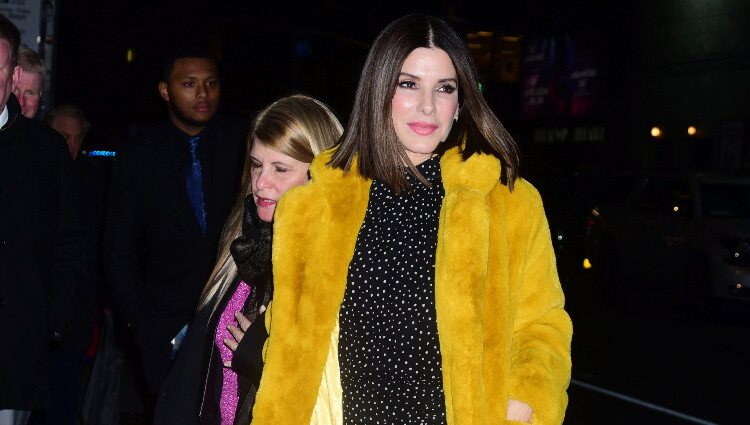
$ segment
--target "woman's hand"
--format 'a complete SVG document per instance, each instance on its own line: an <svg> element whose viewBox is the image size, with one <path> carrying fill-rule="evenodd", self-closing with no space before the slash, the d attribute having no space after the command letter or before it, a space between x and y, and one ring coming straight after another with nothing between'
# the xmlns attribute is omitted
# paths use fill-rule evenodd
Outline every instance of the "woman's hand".
<svg viewBox="0 0 750 425"><path fill-rule="evenodd" d="M235 352L237 348L251 324L251 321L239 311L234 314L239 327L230 324L226 326L234 339L229 338L225 338L223 342L228 347ZM231 360L223 362L225 367L231 367ZM261 314L266 310L265 306L261 306L258 313Z"/></svg>
<svg viewBox="0 0 750 425"><path fill-rule="evenodd" d="M511 399L509 399L508 405L507 420L519 421L526 423L531 423L533 412L532 408L527 404L523 402Z"/></svg>

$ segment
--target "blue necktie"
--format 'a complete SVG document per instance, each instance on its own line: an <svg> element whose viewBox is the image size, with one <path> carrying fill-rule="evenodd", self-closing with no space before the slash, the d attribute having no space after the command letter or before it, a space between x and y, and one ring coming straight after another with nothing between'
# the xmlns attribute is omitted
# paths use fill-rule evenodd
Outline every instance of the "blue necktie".
<svg viewBox="0 0 750 425"><path fill-rule="evenodd" d="M192 137L188 139L190 146L190 166L187 171L186 184L187 192L197 220L200 226L202 233L206 234L206 213L204 201L203 184L202 169L197 150L200 137Z"/></svg>

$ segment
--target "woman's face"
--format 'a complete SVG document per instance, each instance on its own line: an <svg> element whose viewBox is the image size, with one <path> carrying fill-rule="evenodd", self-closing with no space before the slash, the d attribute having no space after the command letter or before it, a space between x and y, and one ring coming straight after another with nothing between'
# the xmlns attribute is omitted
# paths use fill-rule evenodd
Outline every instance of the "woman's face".
<svg viewBox="0 0 750 425"><path fill-rule="evenodd" d="M305 184L308 180L309 163L299 161L274 149L266 146L255 138L253 142L250 154L251 180L251 188L259 217L264 221L272 222L276 205L282 195L291 188Z"/></svg>
<svg viewBox="0 0 750 425"><path fill-rule="evenodd" d="M458 85L456 73L451 60L446 52L437 48L417 48L408 55L401 68L395 93L392 100L392 119L396 134L413 164L417 165L430 158L440 142L448 136L457 113L458 101Z"/></svg>

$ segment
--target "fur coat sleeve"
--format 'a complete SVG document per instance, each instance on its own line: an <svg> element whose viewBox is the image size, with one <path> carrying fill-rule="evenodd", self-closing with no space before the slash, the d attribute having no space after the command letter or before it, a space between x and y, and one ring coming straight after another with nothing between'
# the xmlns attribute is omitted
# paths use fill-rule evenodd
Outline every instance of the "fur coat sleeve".
<svg viewBox="0 0 750 425"><path fill-rule="evenodd" d="M528 208L520 209L510 208L508 213L509 245L511 257L522 259L513 298L517 300L513 317L510 365L509 398L522 401L532 406L534 413L532 424L557 424L562 423L568 400L566 390L569 384L571 367L570 350L572 331L571 321L563 308L564 298L557 274L556 265L549 229L540 198L536 190L526 182L517 185L517 196L527 199Z"/></svg>

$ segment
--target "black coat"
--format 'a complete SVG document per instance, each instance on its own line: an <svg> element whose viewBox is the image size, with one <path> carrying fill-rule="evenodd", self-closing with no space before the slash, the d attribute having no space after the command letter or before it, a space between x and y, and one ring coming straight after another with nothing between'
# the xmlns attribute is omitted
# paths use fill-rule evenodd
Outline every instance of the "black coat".
<svg viewBox="0 0 750 425"><path fill-rule="evenodd" d="M170 123L157 127L145 137L132 141L119 152L112 171L104 244L104 265L113 300L128 321L140 350L150 389L155 392L170 366L170 341L189 320L215 261L217 246L221 231L239 188L245 153L245 127L217 116L200 135L210 142L201 147L204 167L204 196L207 215L207 228L205 236L201 231L185 189L187 153L185 137Z"/></svg>
<svg viewBox="0 0 750 425"><path fill-rule="evenodd" d="M69 328L72 307L76 301L78 283L85 280L92 245L81 236L70 175L71 159L64 139L52 130L21 115L17 100L11 95L8 101L9 120L0 131L0 342L0 409L17 409L30 410L43 408L47 386L49 352L54 341L62 339Z"/></svg>
<svg viewBox="0 0 750 425"><path fill-rule="evenodd" d="M79 155L73 164L72 174L82 234L93 243L88 279L78 285L78 301L73 312L70 332L63 341L63 348L84 352L92 343L97 308L102 290L102 279L100 263L101 241L106 193L106 174L102 165L92 158Z"/></svg>
<svg viewBox="0 0 750 425"><path fill-rule="evenodd" d="M219 318L237 287L240 279L236 279L218 303L214 301L199 311L190 326L189 330L173 366L161 387L155 408L153 425L210 425L222 423L219 403L222 387L224 367L215 344L215 337ZM254 319L252 323L233 355L232 368L238 375L239 381L238 395L239 399L234 424L249 424L252 418L252 409L262 373L262 350L268 335L265 328L265 313L256 315L249 311L244 311L245 315ZM257 302L259 295L255 285L242 310L261 305ZM270 273L258 278L264 280L266 289L264 297L266 305L270 299L271 283Z"/></svg>

